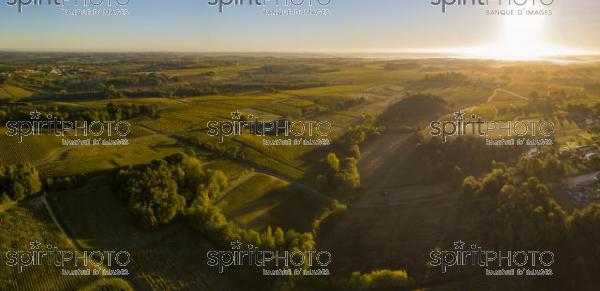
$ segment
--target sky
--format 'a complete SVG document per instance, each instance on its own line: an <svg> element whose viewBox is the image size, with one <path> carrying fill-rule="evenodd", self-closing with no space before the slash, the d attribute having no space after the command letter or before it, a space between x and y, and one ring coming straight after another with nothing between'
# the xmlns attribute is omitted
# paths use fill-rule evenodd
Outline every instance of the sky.
<svg viewBox="0 0 600 291"><path fill-rule="evenodd" d="M504 8L495 4L485 7L469 5L447 7L446 12L429 2L438 0L326 0L331 4L321 7L329 10L326 16L266 16L263 10L254 5L232 6L225 7L221 14L217 6L208 5L214 0L129 0L127 16L63 16L61 7L49 6L46 1L42 6L26 6L20 14L15 6L9 6L9 2L29 0L0 0L0 50L53 51L175 51L198 52L294 52L347 53L456 52L463 50L473 53L494 51L498 53L507 50L531 52L551 48L555 50L589 52L600 51L600 0L555 0L551 6L539 7L553 12L548 16L491 16L484 13L488 9ZM75 0L68 0L62 8L73 9ZM104 7L109 0L90 0ZM275 0L269 0L268 4L262 7L276 8Z"/></svg>

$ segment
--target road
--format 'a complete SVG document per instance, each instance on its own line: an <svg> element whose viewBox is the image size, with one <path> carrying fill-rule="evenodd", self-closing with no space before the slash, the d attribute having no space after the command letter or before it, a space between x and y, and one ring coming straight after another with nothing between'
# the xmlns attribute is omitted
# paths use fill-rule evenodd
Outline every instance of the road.
<svg viewBox="0 0 600 291"><path fill-rule="evenodd" d="M585 185L593 183L597 181L596 178L599 174L600 176L600 171L599 171L591 173L575 177L567 178L563 180L564 182L573 187L575 187L581 185Z"/></svg>

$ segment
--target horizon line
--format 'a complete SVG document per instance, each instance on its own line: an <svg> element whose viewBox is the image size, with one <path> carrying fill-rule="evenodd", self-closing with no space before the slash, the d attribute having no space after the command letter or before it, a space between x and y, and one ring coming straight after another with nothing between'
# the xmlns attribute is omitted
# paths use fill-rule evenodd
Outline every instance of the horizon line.
<svg viewBox="0 0 600 291"><path fill-rule="evenodd" d="M447 50L428 50L386 51L382 50L378 51L356 51L352 52L348 51L273 51L187 51L165 50L109 50L105 51L95 50L40 50L18 49L0 49L0 53L23 53L58 54L170 54L225 55L308 55L334 57L343 56L352 56L362 58L378 58L375 56L386 56L390 57L403 55L407 58L414 59L428 58L425 56L431 56L431 58L462 59L492 60L501 61L520 61L516 59L512 60L499 59L477 56L470 56L460 53L456 53L457 49ZM553 58L584 57L600 57L600 51L580 51L553 55L549 55L541 59L521 60L522 61L542 61L549 60Z"/></svg>

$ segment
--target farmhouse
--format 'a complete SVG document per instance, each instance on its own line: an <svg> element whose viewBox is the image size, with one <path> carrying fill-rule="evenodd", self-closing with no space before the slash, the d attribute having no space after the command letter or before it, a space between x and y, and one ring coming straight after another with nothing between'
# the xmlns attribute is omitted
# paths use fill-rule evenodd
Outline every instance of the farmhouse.
<svg viewBox="0 0 600 291"><path fill-rule="evenodd" d="M582 146L575 148L576 153L580 155L584 156L590 153L594 152L594 150L595 150L593 146Z"/></svg>
<svg viewBox="0 0 600 291"><path fill-rule="evenodd" d="M600 156L600 150L593 146L578 146L580 147L572 148L574 149L565 147L560 149L560 157L563 158L570 157L574 155L576 155L586 160L591 160L595 158L596 157Z"/></svg>
<svg viewBox="0 0 600 291"><path fill-rule="evenodd" d="M530 149L527 154L530 157L537 157L539 154L540 153L538 148L536 147L534 147Z"/></svg>
<svg viewBox="0 0 600 291"><path fill-rule="evenodd" d="M592 159L596 158L600 156L597 152L591 152L584 155L584 157L585 159L589 161L590 160L594 160Z"/></svg>
<svg viewBox="0 0 600 291"><path fill-rule="evenodd" d="M49 74L54 75L58 75L58 76L62 75L62 74L61 70L56 68L52 68L49 72Z"/></svg>

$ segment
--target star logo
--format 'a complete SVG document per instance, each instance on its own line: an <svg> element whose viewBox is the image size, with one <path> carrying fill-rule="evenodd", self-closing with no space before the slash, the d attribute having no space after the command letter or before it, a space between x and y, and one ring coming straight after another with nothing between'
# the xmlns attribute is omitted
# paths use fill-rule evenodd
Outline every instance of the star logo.
<svg viewBox="0 0 600 291"><path fill-rule="evenodd" d="M40 248L41 243L39 241L35 240L35 241L30 242L30 246L32 250L39 250Z"/></svg>
<svg viewBox="0 0 600 291"><path fill-rule="evenodd" d="M249 250L253 250L254 248L255 247L251 244L249 244L248 247Z"/></svg>
<svg viewBox="0 0 600 291"><path fill-rule="evenodd" d="M232 249L235 250L240 250L242 245L242 243L238 240L231 242Z"/></svg>
<svg viewBox="0 0 600 291"><path fill-rule="evenodd" d="M460 240L456 242L454 242L454 246L455 250L463 250L465 245L466 244L462 241Z"/></svg>
<svg viewBox="0 0 600 291"><path fill-rule="evenodd" d="M234 120L240 120L241 118L241 112L240 114L239 110L234 111L236 112L231 112L231 118Z"/></svg>
<svg viewBox="0 0 600 291"><path fill-rule="evenodd" d="M48 118L46 119L52 119L53 117L53 115L52 114L48 114L46 117Z"/></svg>
<svg viewBox="0 0 600 291"><path fill-rule="evenodd" d="M41 114L42 113L36 110L31 112L30 113L31 119L36 120L40 119Z"/></svg>
<svg viewBox="0 0 600 291"><path fill-rule="evenodd" d="M459 111L454 113L456 121L457 120L465 119L464 118L465 113L463 111Z"/></svg>
<svg viewBox="0 0 600 291"><path fill-rule="evenodd" d="M249 114L248 117L249 120L251 120L255 118L256 117L252 114Z"/></svg>

